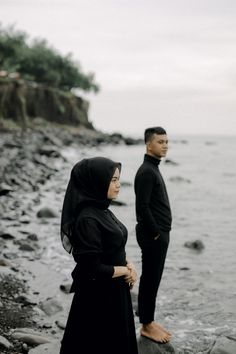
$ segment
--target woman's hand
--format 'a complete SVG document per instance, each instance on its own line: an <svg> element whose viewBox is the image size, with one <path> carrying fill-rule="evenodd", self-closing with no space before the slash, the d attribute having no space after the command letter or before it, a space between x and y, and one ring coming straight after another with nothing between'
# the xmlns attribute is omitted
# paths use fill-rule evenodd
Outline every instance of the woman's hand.
<svg viewBox="0 0 236 354"><path fill-rule="evenodd" d="M128 261L127 262L126 266L130 269L132 270L133 268L135 271L135 267L133 263Z"/></svg>
<svg viewBox="0 0 236 354"><path fill-rule="evenodd" d="M130 288L132 289L135 282L136 282L137 278L137 274L133 263L129 262L128 261L126 266L114 266L114 272L112 277L114 278L123 276L126 282L129 283Z"/></svg>
<svg viewBox="0 0 236 354"><path fill-rule="evenodd" d="M125 281L129 283L130 287L130 289L132 289L137 279L137 274L134 264L131 262L127 262L127 265L128 273L129 274L125 275Z"/></svg>

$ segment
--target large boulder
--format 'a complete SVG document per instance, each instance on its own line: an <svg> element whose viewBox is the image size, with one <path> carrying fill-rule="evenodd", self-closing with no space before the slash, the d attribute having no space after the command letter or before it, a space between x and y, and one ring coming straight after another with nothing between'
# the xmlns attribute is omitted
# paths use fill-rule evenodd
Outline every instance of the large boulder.
<svg viewBox="0 0 236 354"><path fill-rule="evenodd" d="M170 342L166 343L158 343L142 336L141 335L138 339L138 350L139 354L172 354L176 353L175 349L174 348Z"/></svg>

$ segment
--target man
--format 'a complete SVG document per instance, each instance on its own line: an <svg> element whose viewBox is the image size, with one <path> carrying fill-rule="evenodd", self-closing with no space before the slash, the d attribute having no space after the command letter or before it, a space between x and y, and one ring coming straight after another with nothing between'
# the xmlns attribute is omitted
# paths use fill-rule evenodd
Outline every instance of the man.
<svg viewBox="0 0 236 354"><path fill-rule="evenodd" d="M157 342L164 343L170 340L171 334L159 324L154 321L154 317L157 293L162 276L167 251L169 242L169 233L171 229L171 222L172 220L169 200L165 184L159 169L159 164L162 157L165 157L168 149L168 138L165 130L160 127L154 127L145 129L144 139L146 146L146 153L144 157L144 161L137 171L134 184L136 199L136 216L137 220L136 231L137 241L141 249L142 257L142 273L140 278L138 298L138 311L140 323L142 324L140 334Z"/></svg>

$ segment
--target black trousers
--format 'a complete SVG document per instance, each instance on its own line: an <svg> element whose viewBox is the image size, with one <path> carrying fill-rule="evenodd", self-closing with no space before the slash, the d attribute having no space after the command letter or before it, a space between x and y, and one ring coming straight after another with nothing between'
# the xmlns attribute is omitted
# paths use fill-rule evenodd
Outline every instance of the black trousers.
<svg viewBox="0 0 236 354"><path fill-rule="evenodd" d="M156 299L158 290L161 280L162 276L167 252L169 243L169 232L161 232L160 237L156 240L152 239L148 236L141 233L136 229L137 240L139 245L141 249L142 259L142 271L140 279L139 287L138 300L138 310L140 323L145 324L152 322L154 320L154 316L156 303Z"/></svg>

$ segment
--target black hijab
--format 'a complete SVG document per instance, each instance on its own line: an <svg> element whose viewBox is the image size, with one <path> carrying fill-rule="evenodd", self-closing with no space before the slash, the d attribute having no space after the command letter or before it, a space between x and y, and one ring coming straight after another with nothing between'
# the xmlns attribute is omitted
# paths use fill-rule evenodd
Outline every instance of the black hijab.
<svg viewBox="0 0 236 354"><path fill-rule="evenodd" d="M73 241L73 230L74 224L80 212L84 207L93 206L102 209L107 209L111 201L107 197L108 188L116 168L121 169L121 164L119 163L103 157L97 157L91 158L84 159L73 166L70 178L65 195L63 205L61 219L61 238L62 244L66 251L70 253L72 249Z"/></svg>

